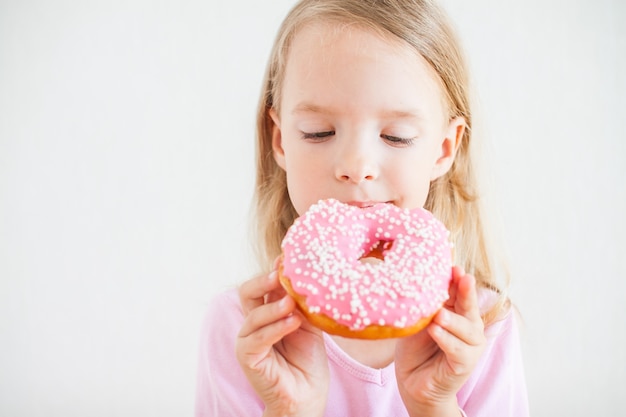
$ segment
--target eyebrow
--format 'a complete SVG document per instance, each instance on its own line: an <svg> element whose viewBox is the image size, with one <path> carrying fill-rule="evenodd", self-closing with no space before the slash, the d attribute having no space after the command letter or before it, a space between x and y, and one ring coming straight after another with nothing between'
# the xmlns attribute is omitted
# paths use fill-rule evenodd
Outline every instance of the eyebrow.
<svg viewBox="0 0 626 417"><path fill-rule="evenodd" d="M312 103L302 102L295 107L292 112L293 114L302 113L309 113L328 114L333 112L331 110Z"/></svg>
<svg viewBox="0 0 626 417"><path fill-rule="evenodd" d="M415 109L410 110L384 110L379 113L379 117L386 119L414 119L421 120L424 118L421 111ZM305 113L312 113L324 115L332 114L336 112L334 109L327 107L320 106L316 104L307 102L300 103L293 109L292 114Z"/></svg>

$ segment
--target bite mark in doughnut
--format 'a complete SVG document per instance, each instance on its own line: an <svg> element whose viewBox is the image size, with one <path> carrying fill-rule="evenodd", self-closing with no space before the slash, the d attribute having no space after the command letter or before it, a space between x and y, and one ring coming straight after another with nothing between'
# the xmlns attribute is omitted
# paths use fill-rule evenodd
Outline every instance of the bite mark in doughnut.
<svg viewBox="0 0 626 417"><path fill-rule="evenodd" d="M329 198L315 204L290 227L282 243L283 254L279 267L280 281L310 322L330 334L356 338L375 339L406 336L418 332L426 326L448 297L448 288L452 274L451 245L448 239L449 233L443 224L425 209L402 209L391 204L382 203L366 208L351 206Z"/></svg>

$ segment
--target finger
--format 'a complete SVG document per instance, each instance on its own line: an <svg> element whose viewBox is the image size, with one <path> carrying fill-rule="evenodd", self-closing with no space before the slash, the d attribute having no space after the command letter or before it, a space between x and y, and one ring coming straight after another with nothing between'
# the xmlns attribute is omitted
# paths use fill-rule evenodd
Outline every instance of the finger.
<svg viewBox="0 0 626 417"><path fill-rule="evenodd" d="M281 299L287 294L286 290L282 287L282 285L279 285L279 286L267 294L265 298L265 302L267 303L276 301ZM280 284L280 280L279 283Z"/></svg>
<svg viewBox="0 0 626 417"><path fill-rule="evenodd" d="M282 298L286 293L286 292L279 280L278 285L276 289L267 294L265 302L270 302L278 300ZM280 264L282 261L282 255L277 257L274 261L273 266L273 271L278 271Z"/></svg>
<svg viewBox="0 0 626 417"><path fill-rule="evenodd" d="M449 296L445 303L444 302L444 307L449 308L453 308L455 303L458 290L458 277L464 273L463 269L458 266L454 266L451 272L452 276L449 285L448 292Z"/></svg>
<svg viewBox="0 0 626 417"><path fill-rule="evenodd" d="M470 373L474 367L484 348L485 343L471 344L467 343L450 332L445 328L434 322L426 329L441 350L445 355L446 361L451 371L455 375L465 375Z"/></svg>
<svg viewBox="0 0 626 417"><path fill-rule="evenodd" d="M484 342L484 328L483 323L479 316L476 320L471 320L464 316L455 313L446 309L441 309L435 317L433 322L444 330L449 334L463 343L472 346L478 346Z"/></svg>
<svg viewBox="0 0 626 417"><path fill-rule="evenodd" d="M239 287L239 295L242 308L244 315L246 315L251 311L265 303L265 295L276 289L280 286L276 271L273 271L268 274L260 275L245 282Z"/></svg>
<svg viewBox="0 0 626 417"><path fill-rule="evenodd" d="M294 314L262 327L255 331L244 336L240 334L236 342L236 354L239 362L243 365L252 369L256 369L258 364L268 356L272 350L273 346L275 345L286 336L296 330L300 326L301 318Z"/></svg>
<svg viewBox="0 0 626 417"><path fill-rule="evenodd" d="M427 329L427 331L441 350L445 354L446 360L452 371L456 375L461 375L467 372L468 370L464 364L469 362L471 358L470 347L462 341L453 335L444 328L433 322Z"/></svg>
<svg viewBox="0 0 626 417"><path fill-rule="evenodd" d="M262 329L280 321L288 319L293 314L295 307L295 303L291 297L286 296L281 299L276 301L261 305L250 311L243 323L239 333L239 337L247 337L253 333L258 332Z"/></svg>
<svg viewBox="0 0 626 417"><path fill-rule="evenodd" d="M276 270L280 267L279 266L282 261L282 255L278 255L280 256L276 257L273 263L273 269Z"/></svg>
<svg viewBox="0 0 626 417"><path fill-rule="evenodd" d="M475 277L469 274L465 274L458 277L458 288L454 308L455 312L468 318L471 320L480 320L480 313L477 294Z"/></svg>

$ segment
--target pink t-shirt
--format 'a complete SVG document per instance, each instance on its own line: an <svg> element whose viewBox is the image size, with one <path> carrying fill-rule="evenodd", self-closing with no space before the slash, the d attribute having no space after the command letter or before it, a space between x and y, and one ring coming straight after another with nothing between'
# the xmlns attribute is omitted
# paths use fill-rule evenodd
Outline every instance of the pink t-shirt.
<svg viewBox="0 0 626 417"><path fill-rule="evenodd" d="M262 415L264 407L241 370L235 356L235 340L243 321L243 317L237 292L233 289L217 296L210 306L201 332L196 402L196 417L246 417ZM474 371L457 395L458 403L462 411L469 417L527 417L529 412L516 316L511 310L503 319L492 324L486 330L488 345ZM404 417L408 416L398 391L393 363L382 369L375 369L360 364L345 353L329 336L324 335L330 370L330 384L325 416L342 417L356 416L361 417ZM482 293L481 301L484 305L490 297Z"/></svg>

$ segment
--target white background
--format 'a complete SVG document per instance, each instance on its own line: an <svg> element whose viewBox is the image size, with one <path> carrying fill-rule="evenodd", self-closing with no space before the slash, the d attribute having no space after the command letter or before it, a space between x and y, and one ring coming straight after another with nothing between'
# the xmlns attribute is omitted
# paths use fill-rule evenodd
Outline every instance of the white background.
<svg viewBox="0 0 626 417"><path fill-rule="evenodd" d="M193 414L197 338L203 313L212 295L246 278L250 270L246 225L253 180L253 123L262 73L276 28L293 1L140 0L86 1L0 0L0 416L180 416ZM523 341L532 416L625 416L623 394L626 383L626 220L626 50L626 4L619 0L573 1L446 1L446 5L457 25L470 60L480 122L476 129L486 151L491 192L486 196L500 225L514 274L511 295L524 317Z"/></svg>

